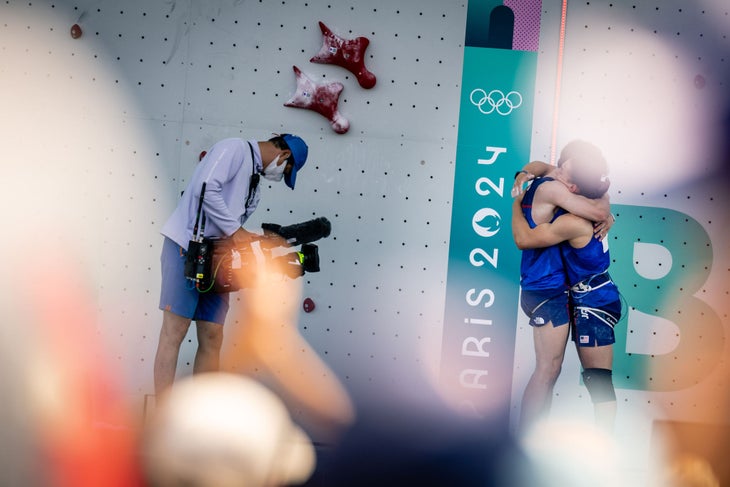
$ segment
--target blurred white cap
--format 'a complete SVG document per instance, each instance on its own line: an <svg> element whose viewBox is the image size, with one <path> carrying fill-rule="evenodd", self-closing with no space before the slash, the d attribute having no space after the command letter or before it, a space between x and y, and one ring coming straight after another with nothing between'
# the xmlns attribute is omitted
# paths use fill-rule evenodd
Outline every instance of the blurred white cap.
<svg viewBox="0 0 730 487"><path fill-rule="evenodd" d="M211 373L192 376L178 381L157 408L150 423L143 449L148 480L155 486L185 485L226 487L231 486L271 486L303 483L311 476L316 462L314 449L310 439L292 420L283 402L271 391L259 383L243 376L225 373Z"/></svg>

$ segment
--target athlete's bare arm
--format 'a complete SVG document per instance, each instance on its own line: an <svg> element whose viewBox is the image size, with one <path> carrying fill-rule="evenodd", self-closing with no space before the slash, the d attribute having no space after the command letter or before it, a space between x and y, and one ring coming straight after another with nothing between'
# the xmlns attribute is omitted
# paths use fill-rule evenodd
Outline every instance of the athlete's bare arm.
<svg viewBox="0 0 730 487"><path fill-rule="evenodd" d="M584 247L593 236L592 225L589 221L571 214L564 214L551 223L543 223L534 228L530 227L522 212L521 205L521 198L517 198L513 204L512 219L512 230L514 241L519 249L542 248L557 244L564 241L569 241L573 247Z"/></svg>
<svg viewBox="0 0 730 487"><path fill-rule="evenodd" d="M541 193L540 197L543 202L548 202L573 214L595 222L606 220L610 217L610 204L607 192L602 198L591 199L572 192L570 188L560 181L548 181L538 189L538 193Z"/></svg>

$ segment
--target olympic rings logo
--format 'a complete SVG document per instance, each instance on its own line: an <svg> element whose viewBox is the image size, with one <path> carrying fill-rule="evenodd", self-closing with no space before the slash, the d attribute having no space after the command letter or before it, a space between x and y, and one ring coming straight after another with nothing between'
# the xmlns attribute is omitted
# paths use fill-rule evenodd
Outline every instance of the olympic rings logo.
<svg viewBox="0 0 730 487"><path fill-rule="evenodd" d="M505 95L501 90L493 90L488 93L484 89L477 88L472 91L470 95L470 100L473 105L477 106L480 111L484 114L489 114L496 111L499 114L503 116L509 115L513 110L519 108L522 103L522 95L516 91L511 91Z"/></svg>

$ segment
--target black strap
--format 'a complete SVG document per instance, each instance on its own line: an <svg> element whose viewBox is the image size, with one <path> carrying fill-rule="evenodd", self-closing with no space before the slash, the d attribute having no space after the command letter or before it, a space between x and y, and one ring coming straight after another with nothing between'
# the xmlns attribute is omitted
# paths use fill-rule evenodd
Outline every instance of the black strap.
<svg viewBox="0 0 730 487"><path fill-rule="evenodd" d="M196 217L196 219L193 230L193 239L195 239L198 233L198 225L200 221L201 217L203 200L204 200L204 195L206 187L206 182L203 182L199 198L199 202ZM205 215L203 215L201 233L202 236L204 230L205 224Z"/></svg>
<svg viewBox="0 0 730 487"><path fill-rule="evenodd" d="M260 180L260 175L255 170L255 158L253 148L250 142L248 142L252 161L252 173L249 186L249 191L244 208L247 210L250 204L251 204ZM199 199L199 201L193 233L194 239L198 232L198 225L200 221L200 239L203 239L206 220L206 215L202 211L202 207L206 186L206 182L203 182ZM202 215L202 221L201 218L201 213Z"/></svg>
<svg viewBox="0 0 730 487"><path fill-rule="evenodd" d="M253 148L250 142L248 142L252 160L252 174L250 179L248 196L245 205L246 211L252 202L254 196L260 180L260 176L255 170L255 160Z"/></svg>

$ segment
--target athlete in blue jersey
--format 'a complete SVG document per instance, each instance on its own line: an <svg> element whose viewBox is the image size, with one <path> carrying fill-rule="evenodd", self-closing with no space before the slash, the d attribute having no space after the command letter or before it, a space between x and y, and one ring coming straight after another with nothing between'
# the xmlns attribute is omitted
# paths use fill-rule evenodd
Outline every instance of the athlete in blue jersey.
<svg viewBox="0 0 730 487"><path fill-rule="evenodd" d="M523 394L520 422L520 429L525 430L541 417L549 412L554 385L560 373L570 329L568 296L569 280L565 270L561 248L556 245L531 245L529 249L522 243L520 235L514 234L518 247L524 248L521 265L521 307L530 319L533 330L536 358L536 365ZM546 223L557 222L566 212L583 217L593 237L594 228L589 220L602 221L598 228L600 238L610 226L610 222L605 222L610 216L608 198L605 194L608 184L604 177L606 170L605 160L596 147L583 141L573 141L563 149L557 168L543 163L530 163L523 172L548 173L543 177L534 180L522 198L518 198L513 213L513 228L516 221L525 225L528 229ZM521 187L522 178L517 178L516 187Z"/></svg>
<svg viewBox="0 0 730 487"><path fill-rule="evenodd" d="M586 219L570 214L563 214L550 223L545 223L532 228L522 216L518 198L513 209L513 232L518 248L531 249L545 247L559 249L563 259L570 289L570 306L573 337L583 369L584 381L594 404L597 424L610 430L613 426L616 408L616 396L612 381L613 344L615 340L614 327L621 315L621 305L619 293L608 272L610 257L606 240L600 241L594 236L593 224Z"/></svg>
<svg viewBox="0 0 730 487"><path fill-rule="evenodd" d="M544 290L550 293L556 291L562 292L567 291L565 273L559 248L555 245L550 247L527 249L523 250L521 262L521 286L523 290L538 291ZM532 209L537 189L547 182L554 181L552 177L542 177L535 180L526 191L522 200L522 210L524 218L532 227L537 226L532 215ZM564 209L558 208L549 221L553 221L561 214L565 213ZM533 320L540 317L533 316L532 311L525 310ZM533 325L540 325L546 323L544 322L533 323Z"/></svg>

